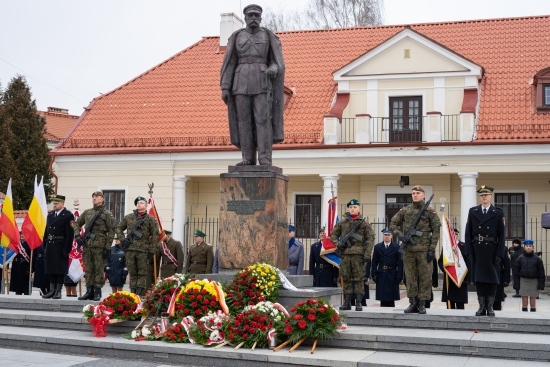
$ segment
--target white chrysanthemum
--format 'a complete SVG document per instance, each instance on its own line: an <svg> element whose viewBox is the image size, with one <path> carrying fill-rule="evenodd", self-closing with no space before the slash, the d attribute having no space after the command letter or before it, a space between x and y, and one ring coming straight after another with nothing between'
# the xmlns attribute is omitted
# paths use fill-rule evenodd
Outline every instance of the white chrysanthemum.
<svg viewBox="0 0 550 367"><path fill-rule="evenodd" d="M142 328L142 332L141 332L144 337L146 337L150 335L151 334L151 330L147 327L146 326Z"/></svg>

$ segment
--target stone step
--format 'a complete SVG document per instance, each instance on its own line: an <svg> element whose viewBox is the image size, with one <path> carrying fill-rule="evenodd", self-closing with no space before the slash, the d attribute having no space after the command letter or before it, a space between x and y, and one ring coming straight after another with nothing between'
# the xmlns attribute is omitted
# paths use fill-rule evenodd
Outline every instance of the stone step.
<svg viewBox="0 0 550 367"><path fill-rule="evenodd" d="M403 349L397 338L393 343L393 350L375 350L366 348L368 343L384 345L388 345L392 332L385 333L386 341L379 335L375 341L370 342L366 339L374 340L372 335L364 335L362 342L364 347L360 349L351 349L347 346L332 348L327 346L351 341L344 339L359 332L362 327L352 327L332 342L322 342L312 355L309 346L301 346L290 354L286 348L276 352L267 349L247 350L227 346L217 349L188 344L175 344L158 341L152 342L137 342L125 339L111 331L106 338L96 338L89 332L4 326L0 330L0 344L6 348L31 348L36 351L43 351L102 357L113 357L131 360L141 359L161 364L167 363L192 365L260 367L266 366L326 366L359 367L375 366L448 367L514 367L519 364L523 367L537 367L548 366L547 341L540 341L540 335L528 336L524 342L516 343L512 350L507 349L511 346L501 335L496 335L480 333L472 337L471 349L454 350L456 355L433 354L423 352L418 348L416 353L398 353L393 351ZM437 340L441 344L440 349L449 351L453 344L461 344L468 336L450 335L442 331L441 335L418 341L417 345L427 345ZM502 351L497 357L481 358L494 345L493 349ZM420 339L430 337L424 334L411 335ZM523 348L523 353L517 348Z"/></svg>

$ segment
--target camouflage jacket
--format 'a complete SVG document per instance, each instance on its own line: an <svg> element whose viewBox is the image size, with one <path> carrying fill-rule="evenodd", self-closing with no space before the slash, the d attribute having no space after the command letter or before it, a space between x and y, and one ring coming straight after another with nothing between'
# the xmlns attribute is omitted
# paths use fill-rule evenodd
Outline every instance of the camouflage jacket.
<svg viewBox="0 0 550 367"><path fill-rule="evenodd" d="M337 246L339 242L339 238L345 236L358 221L363 222L354 233L362 237L362 241L353 238L349 239L353 246L343 249L341 252L342 255L351 255L362 254L366 261L371 259L372 252L374 245L374 232L371 225L365 221L360 214L353 222L349 213L347 212L343 217L336 225L332 231L330 237L331 241Z"/></svg>
<svg viewBox="0 0 550 367"><path fill-rule="evenodd" d="M93 219L101 209L105 210L99 215L94 224L90 234L88 234L88 240L85 247L110 249L115 235L115 220L110 211L104 209L104 205L98 205L84 211L79 217L73 225L74 235L79 235L82 227L85 226L85 230L86 232Z"/></svg>
<svg viewBox="0 0 550 367"><path fill-rule="evenodd" d="M154 253L158 247L158 242L159 228L156 219L148 214L145 214L145 219L143 223L136 231L142 234L141 238L132 237L133 242L126 250L134 251L149 252ZM117 240L121 241L125 238L124 231L130 232L143 217L138 216L138 211L134 209L133 213L126 215L116 228Z"/></svg>
<svg viewBox="0 0 550 367"><path fill-rule="evenodd" d="M430 207L424 211L424 213L415 229L423 233L422 237L416 236L414 238L416 245L407 244L405 250L413 252L435 250L440 237L440 228L441 224L438 215ZM403 233L401 227L406 233L412 224L417 214L425 204L424 200L420 202L409 204L396 213L391 220L390 228L395 236L400 237Z"/></svg>

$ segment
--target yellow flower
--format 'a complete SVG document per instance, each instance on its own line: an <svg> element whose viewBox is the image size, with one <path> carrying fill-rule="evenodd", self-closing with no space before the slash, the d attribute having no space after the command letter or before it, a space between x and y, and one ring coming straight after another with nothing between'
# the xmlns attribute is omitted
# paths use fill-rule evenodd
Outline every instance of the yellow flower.
<svg viewBox="0 0 550 367"><path fill-rule="evenodd" d="M273 274L270 278L271 280L275 280L276 278Z"/></svg>

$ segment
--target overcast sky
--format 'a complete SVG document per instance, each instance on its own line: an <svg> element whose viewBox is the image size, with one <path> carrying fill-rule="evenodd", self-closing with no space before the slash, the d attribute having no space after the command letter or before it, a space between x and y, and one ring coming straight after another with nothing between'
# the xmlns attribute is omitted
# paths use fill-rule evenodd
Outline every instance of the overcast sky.
<svg viewBox="0 0 550 367"><path fill-rule="evenodd" d="M93 98L114 89L187 47L197 42L204 36L219 36L220 13L234 12L240 16L242 7L254 2L264 7L268 6L275 10L286 9L304 9L309 0L274 0L268 1L212 0L0 0L0 88L5 89L10 80L18 74L26 76L39 110L46 110L48 106L67 108L71 114L80 115ZM459 1L431 0L385 0L385 24L407 24L472 19L479 19L541 15L550 15L550 0L463 0Z"/></svg>

